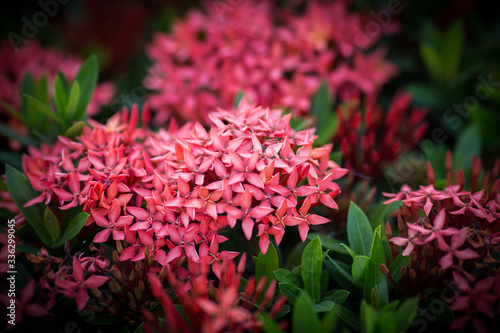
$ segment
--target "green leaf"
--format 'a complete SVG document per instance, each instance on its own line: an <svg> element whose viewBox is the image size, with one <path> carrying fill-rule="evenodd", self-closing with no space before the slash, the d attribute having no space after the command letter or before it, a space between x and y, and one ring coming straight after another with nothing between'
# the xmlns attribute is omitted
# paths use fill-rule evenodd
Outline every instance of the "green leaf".
<svg viewBox="0 0 500 333"><path fill-rule="evenodd" d="M323 260L322 255L322 250L321 243L319 237L316 237L310 242L304 250L302 257L301 264L301 271L305 289L309 294L315 303L319 301L321 297L321 284L322 264Z"/></svg>
<svg viewBox="0 0 500 333"><path fill-rule="evenodd" d="M334 280L343 288L350 291L356 297L360 297L362 294L358 284L354 280L353 278L348 272L342 265L341 263L333 259L327 255L327 260L325 260L325 265L328 271Z"/></svg>
<svg viewBox="0 0 500 333"><path fill-rule="evenodd" d="M352 270L352 275L354 280L358 283L363 283L364 279L364 273L366 265L369 259L367 256L356 256L353 261Z"/></svg>
<svg viewBox="0 0 500 333"><path fill-rule="evenodd" d="M25 122L24 119L23 115L20 111L15 109L14 106L6 102L5 100L1 99L0 100L0 105L8 112L14 117L18 119L23 122Z"/></svg>
<svg viewBox="0 0 500 333"><path fill-rule="evenodd" d="M59 239L60 235L60 229L59 222L57 218L50 208L47 205L44 212L44 224L47 231L52 240L52 243L57 241Z"/></svg>
<svg viewBox="0 0 500 333"><path fill-rule="evenodd" d="M48 86L47 77L44 73L36 86L36 91L35 98L44 104L47 104L48 100Z"/></svg>
<svg viewBox="0 0 500 333"><path fill-rule="evenodd" d="M66 118L66 107L68 103L67 97L61 76L60 74L57 74L55 79L54 82L54 100L56 108L57 111L61 118Z"/></svg>
<svg viewBox="0 0 500 333"><path fill-rule="evenodd" d="M470 174L472 157L474 156L481 157L481 149L482 145L481 134L475 124L470 124L461 134L458 138L453 151L453 166L456 170L462 168L467 179Z"/></svg>
<svg viewBox="0 0 500 333"><path fill-rule="evenodd" d="M266 277L266 287L269 286L274 278L274 271L279 268L279 258L276 249L271 242L266 253L267 254L259 253L256 264L256 280L260 281L261 278Z"/></svg>
<svg viewBox="0 0 500 333"><path fill-rule="evenodd" d="M71 86L70 95L69 93L69 98L66 105L66 111L65 118L70 121L73 120L76 111L78 106L78 102L80 97L80 87L78 81L74 81Z"/></svg>
<svg viewBox="0 0 500 333"><path fill-rule="evenodd" d="M324 315L324 316L320 326L319 333L330 333L334 332L337 324L337 317L336 312L332 311Z"/></svg>
<svg viewBox="0 0 500 333"><path fill-rule="evenodd" d="M443 37L442 50L443 63L445 66L445 71L444 76L449 80L455 77L458 71L463 51L464 39L464 28L462 22L457 20L449 27Z"/></svg>
<svg viewBox="0 0 500 333"><path fill-rule="evenodd" d="M42 103L36 99L31 96L25 94L24 96L26 99L28 104L28 108L30 108L39 113L45 115L45 116L53 119L59 123L63 125L64 121L46 105Z"/></svg>
<svg viewBox="0 0 500 333"><path fill-rule="evenodd" d="M37 141L36 141L29 137L23 135L11 129L10 127L0 123L0 135L15 140L19 142L25 146L36 146L38 145Z"/></svg>
<svg viewBox="0 0 500 333"><path fill-rule="evenodd" d="M396 317L395 319L398 332L402 332L407 330L411 326L410 318L414 318L414 314L418 308L418 302L419 302L417 298L408 299L401 304L396 312Z"/></svg>
<svg viewBox="0 0 500 333"><path fill-rule="evenodd" d="M393 312L385 312L381 314L380 313L375 329L375 333L391 333L402 332L397 330L396 322L395 320L395 316Z"/></svg>
<svg viewBox="0 0 500 333"><path fill-rule="evenodd" d="M80 96L77 109L75 116L72 120L81 120L84 116L88 105L92 97L95 87L97 83L98 75L98 63L96 55L91 55L84 63L75 77L74 81L76 81L79 83L80 91Z"/></svg>
<svg viewBox="0 0 500 333"><path fill-rule="evenodd" d="M363 301L361 307L360 314L361 324L361 328L362 332L367 333L374 333L377 322L378 315L376 309L365 301Z"/></svg>
<svg viewBox="0 0 500 333"><path fill-rule="evenodd" d="M420 44L420 54L423 61L434 80L439 81L443 81L445 74L443 68L442 60L439 52L428 44Z"/></svg>
<svg viewBox="0 0 500 333"><path fill-rule="evenodd" d="M238 106L242 99L245 95L243 91L239 89L234 97L233 106L235 109L239 107Z"/></svg>
<svg viewBox="0 0 500 333"><path fill-rule="evenodd" d="M356 314L344 307L340 305L335 304L333 311L337 314L339 318L343 320L343 321L354 329L358 331L360 330L359 318Z"/></svg>
<svg viewBox="0 0 500 333"><path fill-rule="evenodd" d="M319 318L317 314L313 305L313 302L310 298L306 293L301 293L294 305L292 313L292 333L315 332L319 329L320 325Z"/></svg>
<svg viewBox="0 0 500 333"><path fill-rule="evenodd" d="M332 311L335 304L335 303L329 300L324 300L314 305L314 308L317 313L326 312Z"/></svg>
<svg viewBox="0 0 500 333"><path fill-rule="evenodd" d="M312 99L311 108L311 114L316 117L316 125L317 133L322 133L331 121L330 116L333 112L333 104L332 99L330 95L328 83L323 81L319 88L314 95Z"/></svg>
<svg viewBox="0 0 500 333"><path fill-rule="evenodd" d="M6 165L6 181L9 192L14 202L21 212L30 226L31 226L42 242L48 245L52 243L50 237L45 228L44 222L42 218L44 213L44 204L38 204L28 207L22 207L30 200L40 195L40 193L34 191L26 177L19 171L8 165Z"/></svg>
<svg viewBox="0 0 500 333"><path fill-rule="evenodd" d="M303 290L292 284L288 283L279 283L279 289L282 295L284 295L289 303L294 304L296 300L303 291Z"/></svg>
<svg viewBox="0 0 500 333"><path fill-rule="evenodd" d="M363 212L355 203L351 202L348 214L347 231L348 238L351 249L358 255L363 255L368 256L370 247L373 237L373 231L369 222L366 216Z"/></svg>
<svg viewBox="0 0 500 333"><path fill-rule="evenodd" d="M295 285L299 285L300 282L298 278L289 271L285 269L280 268L276 270L275 269L274 274L279 283L289 283Z"/></svg>
<svg viewBox="0 0 500 333"><path fill-rule="evenodd" d="M389 271L390 275L396 283L399 281L402 276L401 269L402 267L406 267L407 266L409 262L410 256L404 256L400 253L393 261L389 266Z"/></svg>
<svg viewBox="0 0 500 333"><path fill-rule="evenodd" d="M329 295L328 293L324 298L332 301L336 304L340 305L344 303L347 300L349 293L350 295L349 291L342 289L337 289L339 290L335 290L329 291Z"/></svg>
<svg viewBox="0 0 500 333"><path fill-rule="evenodd" d="M70 138L75 138L81 134L86 125L86 123L82 121L80 121L74 124L65 131L64 136Z"/></svg>
<svg viewBox="0 0 500 333"><path fill-rule="evenodd" d="M320 240L323 248L331 250L335 252L347 255L349 254L347 250L343 247L341 242L340 241L336 239L323 234L320 234L312 232L308 234L307 238L311 240L317 237L319 237Z"/></svg>
<svg viewBox="0 0 500 333"><path fill-rule="evenodd" d="M262 320L263 326L263 331L266 333L282 333L285 332L281 330L276 322L267 316L263 314L262 314L258 317Z"/></svg>
<svg viewBox="0 0 500 333"><path fill-rule="evenodd" d="M340 244L346 249L346 250L353 259L356 257L356 253L354 253L354 252L350 247L343 243Z"/></svg>
<svg viewBox="0 0 500 333"><path fill-rule="evenodd" d="M385 265L385 255L381 240L380 231L381 227L378 226L374 235L369 259L366 265L365 270L364 291L363 296L364 300L370 303L372 299L371 294L372 288L376 288L378 297L378 301L381 307L385 306L388 302L388 287L386 277L382 272L380 266L383 262Z"/></svg>
<svg viewBox="0 0 500 333"><path fill-rule="evenodd" d="M70 221L66 227L61 237L58 242L57 242L51 247L57 247L61 246L65 244L66 240L70 240L74 238L80 231L84 226L89 216L90 215L84 212L81 212L72 219Z"/></svg>

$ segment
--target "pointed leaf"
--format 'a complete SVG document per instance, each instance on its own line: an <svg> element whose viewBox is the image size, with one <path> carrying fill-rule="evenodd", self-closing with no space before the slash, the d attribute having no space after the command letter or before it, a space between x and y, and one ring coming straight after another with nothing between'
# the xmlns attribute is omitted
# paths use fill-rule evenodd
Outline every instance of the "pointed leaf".
<svg viewBox="0 0 500 333"><path fill-rule="evenodd" d="M255 273L257 282L264 277L266 278L266 286L269 286L274 278L274 271L279 268L279 258L276 249L272 243L270 243L266 254L259 253L256 264L256 273Z"/></svg>
<svg viewBox="0 0 500 333"><path fill-rule="evenodd" d="M363 212L355 203L351 202L348 214L347 231L348 238L351 249L358 255L363 255L368 256L373 237L373 231L369 222L366 216Z"/></svg>
<svg viewBox="0 0 500 333"><path fill-rule="evenodd" d="M47 231L52 240L52 242L54 242L58 240L60 236L60 229L59 222L57 218L50 208L48 206L45 208L44 215L44 224Z"/></svg>
<svg viewBox="0 0 500 333"><path fill-rule="evenodd" d="M311 297L314 303L318 302L321 298L321 284L322 264L323 260L322 255L322 250L321 243L319 237L315 237L306 247L302 255L301 264L301 271L305 289Z"/></svg>
<svg viewBox="0 0 500 333"><path fill-rule="evenodd" d="M96 55L91 55L83 64L75 77L74 81L76 81L79 83L80 91L80 96L77 109L74 120L81 120L84 116L88 105L92 97L95 87L97 83L98 75L98 63Z"/></svg>
<svg viewBox="0 0 500 333"><path fill-rule="evenodd" d="M74 238L80 231L84 226L89 216L89 214L84 212L81 212L72 219L70 221L66 227L59 241L53 245L53 247L57 247L61 246L65 244L66 240L70 240Z"/></svg>
<svg viewBox="0 0 500 333"><path fill-rule="evenodd" d="M319 329L320 325L319 318L317 314L313 305L313 302L310 298L307 293L302 293L298 298L294 304L292 315L292 333L315 332Z"/></svg>
<svg viewBox="0 0 500 333"><path fill-rule="evenodd" d="M6 165L6 181L9 192L14 202L21 212L30 226L31 226L42 242L48 245L52 243L51 239L45 228L45 225L43 220L44 208L44 204L38 204L28 207L22 207L25 204L41 194L33 190L33 189L24 174L9 165Z"/></svg>

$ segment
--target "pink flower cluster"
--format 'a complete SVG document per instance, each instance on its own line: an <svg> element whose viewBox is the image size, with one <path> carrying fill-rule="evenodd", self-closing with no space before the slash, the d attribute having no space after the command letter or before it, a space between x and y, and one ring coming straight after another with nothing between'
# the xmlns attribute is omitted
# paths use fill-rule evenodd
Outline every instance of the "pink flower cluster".
<svg viewBox="0 0 500 333"><path fill-rule="evenodd" d="M152 273L148 274L153 295L158 299L164 313L168 326L162 326L151 312L143 310L145 318L144 328L145 332L205 332L209 333L226 332L260 332L262 328L262 322L258 316L269 306L269 311L267 315L271 318L277 315L285 303L285 299L283 296L271 304L276 290L276 282L271 283L269 287L265 289L265 278L257 282L254 277L250 277L243 291L239 292L243 272L245 266L246 256L244 254L237 267L233 260L224 261L222 267L222 274L217 286L208 279L208 271L206 263L204 265L189 263L189 277L184 281L175 276L172 272L167 272L169 287L173 289L189 320L187 323L172 302L172 296L167 293L157 276ZM261 303L257 299L262 299Z"/></svg>
<svg viewBox="0 0 500 333"><path fill-rule="evenodd" d="M338 107L337 112L339 123L333 142L341 147L343 155L343 162L347 168L356 172L368 178L376 179L382 176L388 164L395 161L403 154L411 150L423 136L427 128L427 123L423 120L428 112L419 108L414 108L408 112L411 100L411 95L404 93L396 94L386 114L375 102L374 96L367 97L363 113L361 110L359 94L355 93L344 103Z"/></svg>
<svg viewBox="0 0 500 333"><path fill-rule="evenodd" d="M48 86L52 89L54 78L59 71L71 82L77 73L82 62L78 57L66 55L55 49L47 48L43 48L35 41L31 41L17 51L16 53L10 43L4 42L0 50L0 98L10 104L19 109L21 105L19 90L26 74L30 72L37 81L45 74L48 80ZM115 90L114 85L110 83L102 83L97 86L92 99L87 109L87 115L92 116L98 114L102 106L110 104L112 98Z"/></svg>
<svg viewBox="0 0 500 333"><path fill-rule="evenodd" d="M369 54L361 52L372 46L380 36L375 36L364 43L360 49L356 49L356 37L364 31L365 21L361 15L349 12L344 1L322 3L315 1L307 2L305 12L299 15L292 11L278 8L271 1L261 0L257 1L239 1L234 6L221 8L220 4L210 3L205 12L194 10L189 12L186 19L175 22L170 33L157 33L147 49L148 54L155 64L145 80L145 86L158 92L149 98L151 107L158 111L154 122L162 124L173 114L185 121L193 120L208 123L208 112L218 107L230 108L238 91L242 90L256 104L270 107L279 106L289 108L297 114L309 113L311 99L322 82L326 81L333 93L343 96L354 89L359 89L368 94L373 94L396 73L396 67L384 59L385 51L381 48Z"/></svg>
<svg viewBox="0 0 500 333"><path fill-rule="evenodd" d="M210 114L213 125L208 133L199 123L189 123L178 129L172 122L168 131L162 129L157 133L148 129L149 111L146 107L142 113L142 127L136 129L139 119L136 106L129 117L126 110L110 119L105 126L89 120L92 126L85 128L81 136L75 141L62 137L52 147L30 148L30 154L24 157L23 169L34 189L43 193L26 204L55 201L62 210L77 206L92 214L86 224L87 230L98 229L93 242L102 243L111 239L123 242L120 260L143 260L146 252L162 266L174 267L186 256L195 262L208 257L217 276L220 271L220 261L236 257L236 252L219 251L219 244L227 239L217 232L224 227L240 227L248 240L257 232L261 251L266 252L272 235L279 245L287 227L298 226L301 238L305 241L310 225L326 224L329 220L313 213L312 207L322 204L332 208L338 207L333 199L341 190L334 181L348 172L329 160L331 145L313 148L314 137L313 129L296 132L289 125L291 114L283 115L282 110L253 107L242 101L236 111L220 111Z"/></svg>
<svg viewBox="0 0 500 333"><path fill-rule="evenodd" d="M486 173L482 184L484 189L474 192L481 172L481 161L474 158L472 170L472 191L465 190L463 172L456 173L457 178L454 185L451 181L451 154L448 154L448 185L442 190L435 189L432 167L428 165L431 185L421 186L419 190L412 190L405 184L398 194L385 194L390 197L385 203L400 201L405 204L399 210L398 226L400 233L400 237L392 237L391 226L387 224L388 239L394 244L405 248L402 252L403 256L411 256L410 263L403 271L403 276L397 287L409 294L418 295L430 287L444 288L445 280L452 280L457 289L455 297L450 307L453 311L466 312L462 316L457 318L450 328L454 329L463 328L471 318L476 331L485 332L485 327L480 314L494 319L493 306L500 306L500 276L498 255L500 254L500 163L497 162L493 172ZM398 250L391 244L394 256L400 254Z"/></svg>

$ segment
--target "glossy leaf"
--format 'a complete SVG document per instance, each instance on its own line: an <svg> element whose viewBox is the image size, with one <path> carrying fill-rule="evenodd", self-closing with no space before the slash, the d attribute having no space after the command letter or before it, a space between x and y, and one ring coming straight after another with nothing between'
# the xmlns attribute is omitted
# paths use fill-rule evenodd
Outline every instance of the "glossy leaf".
<svg viewBox="0 0 500 333"><path fill-rule="evenodd" d="M284 295L289 303L294 304L296 300L303 291L303 290L292 284L288 283L279 283L279 289L282 295Z"/></svg>
<svg viewBox="0 0 500 333"><path fill-rule="evenodd" d="M333 301L328 300L324 300L314 305L314 308L317 313L323 312L327 312L332 311L335 304Z"/></svg>
<svg viewBox="0 0 500 333"><path fill-rule="evenodd" d="M58 240L60 236L60 229L59 222L57 218L50 208L48 206L45 208L44 215L44 224L47 231L52 240L52 242L54 242Z"/></svg>
<svg viewBox="0 0 500 333"><path fill-rule="evenodd" d="M34 190L25 176L19 171L8 165L6 167L6 183L10 194L14 202L21 212L30 226L31 226L43 243L48 245L52 243L51 239L47 231L43 220L44 208L44 204L38 204L28 207L23 207L27 202L36 197L40 194Z"/></svg>
<svg viewBox="0 0 500 333"><path fill-rule="evenodd" d="M461 134L458 138L453 151L453 166L456 170L462 168L467 179L468 174L470 174L470 165L472 158L474 155L478 157L481 155L481 149L482 145L481 134L478 129L476 125L470 124Z"/></svg>
<svg viewBox="0 0 500 333"><path fill-rule="evenodd" d="M368 262L369 258L366 256L356 256L353 261L352 268L352 275L354 280L358 283L363 283L365 274L364 274L367 262Z"/></svg>
<svg viewBox="0 0 500 333"><path fill-rule="evenodd" d="M84 116L88 105L92 97L95 87L97 83L98 75L98 63L96 55L92 55L84 62L79 71L75 77L74 81L76 81L79 83L80 93L80 97L78 101L78 107L73 120L81 120Z"/></svg>
<svg viewBox="0 0 500 333"><path fill-rule="evenodd" d="M368 257L373 237L373 231L369 222L366 216L363 212L355 203L351 202L348 214L347 231L348 238L351 249L358 255L364 255Z"/></svg>
<svg viewBox="0 0 500 333"><path fill-rule="evenodd" d="M336 304L341 305L346 301L350 292L346 290L342 289L337 289L339 290L333 290L328 292L326 296L324 298L332 301Z"/></svg>
<svg viewBox="0 0 500 333"><path fill-rule="evenodd" d="M62 124L63 120L47 106L31 96L25 94L24 96L26 99L28 104L28 108L32 108L35 111Z"/></svg>
<svg viewBox="0 0 500 333"><path fill-rule="evenodd" d="M378 301L381 307L385 306L388 302L388 287L386 277L382 272L380 266L383 262L385 265L385 255L381 240L380 231L381 227L379 226L376 230L374 235L370 253L370 256L365 268L364 290L363 295L364 300L368 302L372 301L371 293L372 289L376 288L378 296Z"/></svg>
<svg viewBox="0 0 500 333"><path fill-rule="evenodd" d="M339 318L354 329L358 331L360 330L359 318L356 314L344 307L340 305L335 304L333 311L337 314Z"/></svg>
<svg viewBox="0 0 500 333"><path fill-rule="evenodd" d="M73 120L75 113L77 109L80 97L80 86L78 82L79 81L74 81L71 86L71 88L69 96L66 107L66 111L65 118L68 120ZM78 120L80 119L76 119L74 120Z"/></svg>
<svg viewBox="0 0 500 333"><path fill-rule="evenodd" d="M311 240L317 237L320 239L322 247L329 250L339 253L347 255L349 254L347 250L343 247L341 242L337 239L327 236L327 235L310 232L307 237L307 238Z"/></svg>
<svg viewBox="0 0 500 333"><path fill-rule="evenodd" d="M65 90L61 76L61 74L57 74L54 81L54 95L53 97L57 112L62 117L60 118L65 118L66 111L66 107L68 102L68 98L66 94Z"/></svg>
<svg viewBox="0 0 500 333"><path fill-rule="evenodd" d="M391 276L396 283L399 281L402 276L401 269L402 267L406 267L407 266L409 262L410 256L404 256L400 253L393 261L390 265L389 267L389 271Z"/></svg>
<svg viewBox="0 0 500 333"><path fill-rule="evenodd" d="M322 264L323 260L322 255L322 250L321 243L318 237L312 240L305 248L302 256L301 265L301 271L305 289L309 294L315 303L319 301L321 297L321 286Z"/></svg>
<svg viewBox="0 0 500 333"><path fill-rule="evenodd" d="M342 263L332 259L331 257L327 255L327 260L325 260L325 265L327 270L335 281L343 288L350 291L356 297L362 297L362 293L358 285L348 271L350 267L343 267Z"/></svg>
<svg viewBox="0 0 500 333"><path fill-rule="evenodd" d="M273 272L279 268L279 260L277 250L271 242L266 253L267 254L259 253L256 264L256 277L257 281L264 277L266 278L266 286L269 286L275 276Z"/></svg>
<svg viewBox="0 0 500 333"><path fill-rule="evenodd" d="M57 247L61 246L65 244L66 240L70 240L74 238L80 231L84 226L89 216L90 215L84 212L81 212L72 219L70 221L67 226L66 226L62 235L59 241L53 245L53 247Z"/></svg>
<svg viewBox="0 0 500 333"><path fill-rule="evenodd" d="M288 283L296 285L299 285L300 282L298 278L288 270L280 268L274 271L274 275L280 284L281 283Z"/></svg>
<svg viewBox="0 0 500 333"><path fill-rule="evenodd" d="M320 325L319 318L317 314L313 305L313 302L307 293L301 293L294 304L292 312L292 333L315 332L319 330Z"/></svg>

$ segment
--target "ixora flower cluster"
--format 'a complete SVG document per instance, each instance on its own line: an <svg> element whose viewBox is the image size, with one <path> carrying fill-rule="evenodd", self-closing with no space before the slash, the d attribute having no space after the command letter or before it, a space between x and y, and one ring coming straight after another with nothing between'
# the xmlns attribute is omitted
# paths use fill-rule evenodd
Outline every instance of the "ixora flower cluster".
<svg viewBox="0 0 500 333"><path fill-rule="evenodd" d="M138 109L134 107L129 118L126 110L110 119L106 126L90 121L93 126L85 128L81 136L75 141L62 137L52 147L44 146L39 150L32 148L23 161L23 168L34 189L43 193L26 204L56 202L62 210L81 205L91 215L84 230L98 230L93 242L118 241L123 249L119 260L146 260L146 253L162 266L172 268L181 264L186 257L195 262L209 260L216 275L220 276L220 260L236 257L237 253L226 251L218 252L219 244L228 239L217 232L224 227L241 227L247 239L257 234L261 251L266 254L272 235L279 245L287 227L298 226L301 239L305 241L310 225L326 224L329 220L313 213L312 207L322 204L336 209L333 198L341 191L334 181L348 173L328 158L332 145L314 148L314 129L295 132L289 125L291 114L283 116L282 111L250 106L243 100L234 112L220 110L209 115L214 124L208 133L199 123L190 123L178 129L173 122L168 131L162 130L156 133L148 129L149 112L146 107L142 113L142 127L138 128Z"/></svg>
<svg viewBox="0 0 500 333"><path fill-rule="evenodd" d="M49 48L43 48L35 41L31 41L16 52L13 49L7 42L3 43L0 52L0 99L14 107L16 109L20 109L21 103L19 91L27 74L31 74L36 81L40 80L44 75L47 81L47 86L52 87L55 77L58 72L62 73L68 81L72 81L77 73L82 63L78 57L64 54L55 49ZM115 88L112 83L108 82L99 84L94 91L92 99L86 111L87 115L92 116L98 114L101 108L106 105L109 105L114 94Z"/></svg>
<svg viewBox="0 0 500 333"><path fill-rule="evenodd" d="M295 114L308 114L311 106L311 98L318 89L322 81L327 82L332 92L342 98L356 88L368 94L373 94L396 73L396 67L383 59L385 53L382 48L368 54L364 52L379 39L380 34L365 39L362 44L358 41L364 33L366 23L362 15L349 12L344 1L322 3L315 1L308 2L304 13L298 14L290 10L279 9L270 1L239 1L234 7L222 8L216 4L210 4L204 12L197 10L189 12L186 19L174 22L171 33L157 33L146 51L155 64L144 82L147 87L158 92L148 97L152 108L158 111L154 122L165 123L172 114L186 121L196 120L205 123L209 122L208 112L218 107L228 108L239 91L243 91L256 104L266 106L279 106L290 108Z"/></svg>
<svg viewBox="0 0 500 333"><path fill-rule="evenodd" d="M463 171L455 172L453 181L451 170L451 153L447 157L446 168L448 172L446 187L441 190L436 188L432 166L428 164L430 186L421 186L419 190L412 190L405 185L398 194L385 194L390 197L385 203L400 201L404 203L398 212L398 227L400 236L393 237L391 227L387 224L387 234L395 258L400 252L395 245L405 247L401 255L410 257L408 266L402 268L402 277L399 283L394 283L386 267L381 268L397 288L405 294L418 295L424 298L443 296L433 294L431 290L441 291L452 286L456 294L452 297L444 300L449 302L451 310L457 312L458 316L450 328L455 329L464 328L470 319L477 332L485 332L486 328L483 319L494 318L493 307L500 306L500 268L499 264L500 244L500 161L497 162L493 170L485 174L481 190L477 190L479 184L478 180L481 173L481 159L472 160L472 172L470 190L465 190L465 183Z"/></svg>

